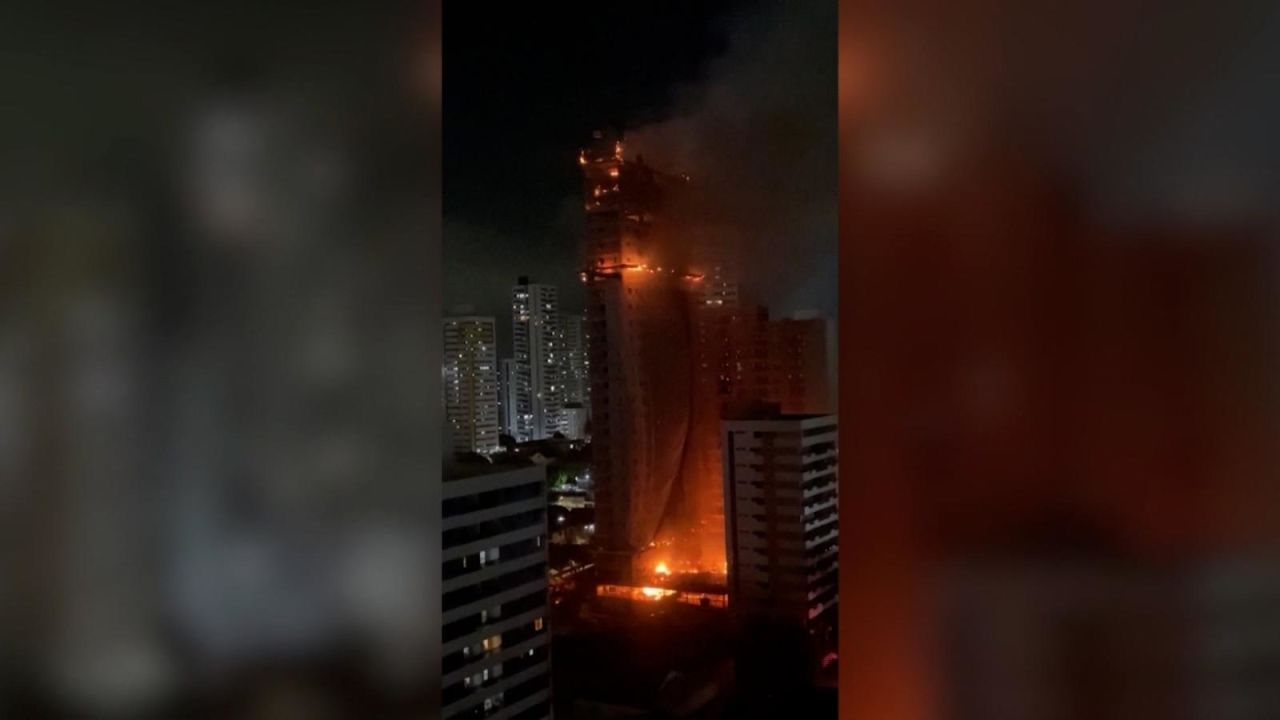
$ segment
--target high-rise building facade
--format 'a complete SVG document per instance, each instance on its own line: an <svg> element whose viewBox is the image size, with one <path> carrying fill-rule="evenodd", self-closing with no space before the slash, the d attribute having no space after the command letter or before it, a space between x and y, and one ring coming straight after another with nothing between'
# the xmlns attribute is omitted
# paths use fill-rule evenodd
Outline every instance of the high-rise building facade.
<svg viewBox="0 0 1280 720"><path fill-rule="evenodd" d="M576 314L562 314L562 323L563 349L565 362L564 383L564 403L576 403L585 405L589 402L590 390L588 348L589 335L585 316Z"/></svg>
<svg viewBox="0 0 1280 720"><path fill-rule="evenodd" d="M589 437L588 425L589 411L587 407L580 403L566 403L563 410L564 424L564 433L567 438L578 440Z"/></svg>
<svg viewBox="0 0 1280 720"><path fill-rule="evenodd" d="M688 267L688 245L663 218L667 203L687 178L663 175L639 159L625 161L621 139L599 131L578 157L584 180L586 223L584 280L588 287L587 327L589 336L590 394L596 509L597 564L603 576L612 580L629 580L663 553L676 552L675 539L692 531L697 522L698 481L718 483L718 477L689 478L684 466L692 400L692 305L701 276ZM696 552L692 543L680 547Z"/></svg>
<svg viewBox="0 0 1280 720"><path fill-rule="evenodd" d="M444 319L444 349L443 380L446 420L449 424L452 452L490 454L498 450L499 418L498 380L495 321L493 317L467 315L448 317Z"/></svg>
<svg viewBox="0 0 1280 720"><path fill-rule="evenodd" d="M518 395L519 381L518 366L514 358L501 359L500 366L501 432L514 439L518 437L519 419Z"/></svg>
<svg viewBox="0 0 1280 720"><path fill-rule="evenodd" d="M500 718L514 720L538 720L551 717L550 642L548 615L546 479L544 467L491 464L480 460L446 466L443 491L442 594L442 719Z"/></svg>
<svg viewBox="0 0 1280 720"><path fill-rule="evenodd" d="M717 478L714 484L699 485L701 515L708 532L703 534L704 555L710 555L712 543L724 544L724 504L721 429L721 420L738 409L762 402L776 403L785 414L827 412L825 322L821 318L791 319L771 319L766 309L743 301L730 275L715 271L707 279L716 287L703 294L695 314L697 337L695 351L695 397L692 406L690 440L686 454L688 474Z"/></svg>
<svg viewBox="0 0 1280 720"><path fill-rule="evenodd" d="M827 322L824 318L802 314L794 317L771 319L765 324L764 353L764 399L778 403L783 413L793 414L830 412L830 407L827 354Z"/></svg>
<svg viewBox="0 0 1280 720"><path fill-rule="evenodd" d="M515 404L516 408L516 440L522 442L549 438L562 431L563 421L561 412L565 391L563 373L565 367L557 288L551 285L530 283L528 277L521 277L512 290L513 347L516 366Z"/></svg>
<svg viewBox="0 0 1280 720"><path fill-rule="evenodd" d="M731 607L746 620L768 626L791 629L809 645L808 659L816 671L825 654L834 650L838 589L837 421L833 415L783 415L773 404L753 409L723 423L722 443L727 547Z"/></svg>

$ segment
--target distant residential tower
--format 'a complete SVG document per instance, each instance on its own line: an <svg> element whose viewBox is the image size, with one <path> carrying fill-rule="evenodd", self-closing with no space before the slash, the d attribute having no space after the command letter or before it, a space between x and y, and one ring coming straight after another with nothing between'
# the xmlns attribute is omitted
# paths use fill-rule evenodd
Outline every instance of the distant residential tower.
<svg viewBox="0 0 1280 720"><path fill-rule="evenodd" d="M465 315L445 318L443 379L446 419L450 426L452 450L457 453L471 453L490 454L498 450L499 418L498 380L495 319L491 317Z"/></svg>

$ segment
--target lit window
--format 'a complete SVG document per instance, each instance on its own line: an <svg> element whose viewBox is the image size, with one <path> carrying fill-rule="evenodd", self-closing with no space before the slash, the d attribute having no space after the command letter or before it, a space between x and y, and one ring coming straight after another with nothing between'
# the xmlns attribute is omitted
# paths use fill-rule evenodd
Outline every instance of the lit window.
<svg viewBox="0 0 1280 720"><path fill-rule="evenodd" d="M544 619L541 617L539 617L534 619L534 627L535 631L542 631L544 628Z"/></svg>

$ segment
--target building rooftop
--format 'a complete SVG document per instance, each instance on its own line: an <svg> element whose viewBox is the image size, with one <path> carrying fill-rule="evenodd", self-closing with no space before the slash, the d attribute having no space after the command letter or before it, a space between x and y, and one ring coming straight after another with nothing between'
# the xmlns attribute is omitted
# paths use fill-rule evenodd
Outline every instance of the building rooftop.
<svg viewBox="0 0 1280 720"><path fill-rule="evenodd" d="M834 418L834 413L786 413L782 412L778 403L766 402L752 402L726 408L723 418L726 421L802 421L829 417Z"/></svg>
<svg viewBox="0 0 1280 720"><path fill-rule="evenodd" d="M450 481L485 475L500 473L536 466L529 458L505 453L488 457L474 453L455 455L445 463L443 476L445 481Z"/></svg>

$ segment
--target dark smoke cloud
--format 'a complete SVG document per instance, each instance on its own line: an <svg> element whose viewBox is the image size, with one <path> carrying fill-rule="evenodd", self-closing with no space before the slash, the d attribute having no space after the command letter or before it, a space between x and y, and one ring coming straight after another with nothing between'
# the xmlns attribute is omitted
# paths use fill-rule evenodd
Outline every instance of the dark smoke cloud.
<svg viewBox="0 0 1280 720"><path fill-rule="evenodd" d="M779 314L814 308L833 318L836 312L837 189L836 184L836 4L820 0L773 3L731 25L728 51L707 66L701 81L682 89L666 120L626 130L628 154L638 153L658 168L690 173L699 207L694 230L696 240L736 248L744 285L757 299Z"/></svg>

